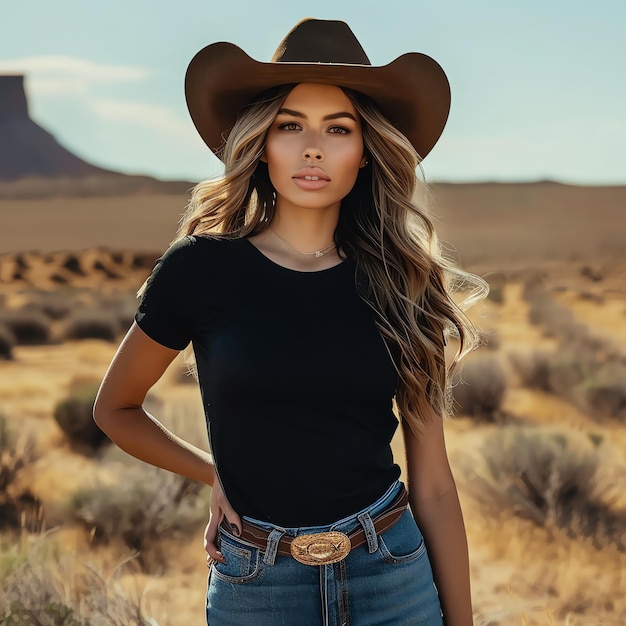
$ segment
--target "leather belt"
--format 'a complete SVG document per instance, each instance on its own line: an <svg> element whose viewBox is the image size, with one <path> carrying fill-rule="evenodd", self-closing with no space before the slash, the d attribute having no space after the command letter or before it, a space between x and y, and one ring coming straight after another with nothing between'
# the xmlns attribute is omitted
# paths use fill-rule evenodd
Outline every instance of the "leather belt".
<svg viewBox="0 0 626 626"><path fill-rule="evenodd" d="M358 529L348 535L336 531L332 531L303 535L299 535L295 537L283 536L278 543L277 555L292 556L297 560L308 565L320 565L333 563L342 560L353 549L365 544L367 540L364 528L360 524ZM408 505L408 494L404 485L401 491L385 510L372 519L373 524L376 534L381 534L393 526L400 518ZM242 534L237 538L263 550L266 549L270 532L250 523L242 519ZM232 535L228 527L222 521L222 528L227 532Z"/></svg>

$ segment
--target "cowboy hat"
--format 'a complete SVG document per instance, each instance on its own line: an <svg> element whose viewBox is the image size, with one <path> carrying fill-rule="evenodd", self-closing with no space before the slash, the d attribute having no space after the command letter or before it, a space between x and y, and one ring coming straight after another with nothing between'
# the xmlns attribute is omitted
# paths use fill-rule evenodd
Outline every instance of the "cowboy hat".
<svg viewBox="0 0 626 626"><path fill-rule="evenodd" d="M185 89L188 109L198 132L210 149L219 157L225 140L241 110L263 91L279 85L301 83L324 83L352 89L372 98L393 125L406 136L422 159L430 152L443 131L450 108L450 88L445 73L438 63L426 55L414 52L404 54L385 66L373 66L346 22L306 19L297 24L282 41L269 63L255 61L236 45L226 42L214 43L200 50L191 61L186 72Z"/></svg>

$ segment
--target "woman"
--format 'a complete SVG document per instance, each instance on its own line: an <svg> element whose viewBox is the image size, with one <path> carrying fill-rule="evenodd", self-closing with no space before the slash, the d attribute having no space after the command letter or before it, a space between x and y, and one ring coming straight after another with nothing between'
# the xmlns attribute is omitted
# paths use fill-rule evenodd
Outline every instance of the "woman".
<svg viewBox="0 0 626 626"><path fill-rule="evenodd" d="M482 280L450 267L440 255L431 222L412 201L417 188L416 167L437 141L448 115L449 89L443 70L430 58L413 52L382 68L373 67L345 22L304 20L285 37L271 63L258 63L230 43L215 43L196 54L188 69L185 89L191 116L205 142L225 163L225 178L197 185L175 241L148 279L134 323L106 374L94 410L98 424L121 448L145 461L212 485L211 517L205 533L210 570L206 620L213 626L350 624L356 626L391 624L465 626L472 623L467 546L461 512L445 449L442 422L447 407L446 335L459 338L459 356L476 345L475 332L449 294L454 276L484 291ZM175 436L141 408L146 394L176 356L191 341L206 414L212 456ZM407 451L408 496L392 458L390 443L398 422L391 408L395 398L401 419Z"/></svg>

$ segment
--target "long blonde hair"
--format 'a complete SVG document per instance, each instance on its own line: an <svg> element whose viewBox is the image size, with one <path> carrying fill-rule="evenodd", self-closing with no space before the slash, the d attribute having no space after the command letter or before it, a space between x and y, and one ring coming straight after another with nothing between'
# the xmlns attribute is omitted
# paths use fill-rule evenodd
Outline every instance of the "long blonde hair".
<svg viewBox="0 0 626 626"><path fill-rule="evenodd" d="M418 436L424 424L435 415L446 416L450 411L449 380L459 360L480 343L477 331L451 296L459 287L470 291L462 304L465 308L487 293L488 287L481 278L461 270L443 256L432 222L415 197L422 184L416 173L420 159L411 144L384 116L370 99L357 92L343 89L361 117L364 145L370 163L359 172L355 186L342 202L335 236L336 248L355 258L357 266L356 283L360 295L374 311L376 324L387 344L399 376L396 400L400 415ZM241 112L220 154L226 168L222 178L196 185L174 241L190 234L236 238L257 234L269 226L274 214L275 193L270 181L266 164L260 161L266 134L283 102L294 85L285 85L266 92ZM458 339L458 350L450 366L446 365L444 350L448 335Z"/></svg>

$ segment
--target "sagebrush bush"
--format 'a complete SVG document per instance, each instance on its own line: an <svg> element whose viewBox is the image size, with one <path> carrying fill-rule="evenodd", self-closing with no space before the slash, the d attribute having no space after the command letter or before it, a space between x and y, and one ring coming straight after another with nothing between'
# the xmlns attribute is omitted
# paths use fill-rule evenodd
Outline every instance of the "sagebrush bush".
<svg viewBox="0 0 626 626"><path fill-rule="evenodd" d="M34 310L22 309L23 310L9 311L0 314L0 323L4 324L12 333L18 345L44 345L50 342L51 336L51 324L49 319L39 311Z"/></svg>
<svg viewBox="0 0 626 626"><path fill-rule="evenodd" d="M53 414L55 420L71 444L79 446L86 446L90 448L97 448L109 441L105 433L98 427L93 418L93 407L99 386L99 381L88 381L78 380L71 384L67 397L56 404Z"/></svg>
<svg viewBox="0 0 626 626"><path fill-rule="evenodd" d="M544 391L551 391L550 378L550 370L553 353L546 350L529 350L512 352L507 355L514 371L517 375L523 385L529 388Z"/></svg>
<svg viewBox="0 0 626 626"><path fill-rule="evenodd" d="M141 596L133 598L123 591L118 582L122 569L118 567L112 576L107 576L91 564L79 562L76 557L66 557L60 560L49 557L54 550L48 548L45 555L41 555L42 550L34 550L30 553L7 555L10 559L2 559L5 564L8 560L14 564L0 572L0 623L13 626L155 626L156 622L144 614L141 605ZM39 542L51 542L43 538Z"/></svg>
<svg viewBox="0 0 626 626"><path fill-rule="evenodd" d="M113 311L106 309L80 309L74 313L66 320L64 330L64 337L68 340L95 339L100 339L113 342L118 336L120 331L118 319Z"/></svg>
<svg viewBox="0 0 626 626"><path fill-rule="evenodd" d="M626 365L620 362L610 362L604 364L597 369L583 382L581 390L588 405L595 413L605 416L625 420L626 416Z"/></svg>
<svg viewBox="0 0 626 626"><path fill-rule="evenodd" d="M38 525L42 522L38 515L43 512L38 506L27 485L21 478L22 470L38 459L34 440L29 434L10 429L6 417L0 414L0 527L15 527L29 522L33 525Z"/></svg>
<svg viewBox="0 0 626 626"><path fill-rule="evenodd" d="M600 282L605 279L605 274L604 270L586 265L580 268L580 275L589 279L594 282Z"/></svg>
<svg viewBox="0 0 626 626"><path fill-rule="evenodd" d="M458 408L457 412L466 415L491 420L497 417L501 407L507 385L506 375L502 361L494 355L477 353L470 356L463 362L460 380L452 389L454 402Z"/></svg>
<svg viewBox="0 0 626 626"><path fill-rule="evenodd" d="M598 547L614 544L621 550L626 550L626 510L615 508L615 495L621 493L626 485L626 473L622 466L610 474L603 464L606 454L599 439L576 431L538 427L504 426L487 436L479 452L481 459L468 453L461 462L465 467L469 490L478 501L490 514L507 512L532 521L539 526L549 529L559 529L571 536L588 538Z"/></svg>
<svg viewBox="0 0 626 626"><path fill-rule="evenodd" d="M16 496L12 489L21 470L26 466L34 461L36 457L35 445L32 437L22 433L18 434L11 430L8 425L6 417L0 414L0 503L4 502L8 499Z"/></svg>
<svg viewBox="0 0 626 626"><path fill-rule="evenodd" d="M525 295L530 304L531 321L539 324L558 340L557 348L550 352L540 352L529 355L515 354L509 355L512 365L523 382L529 386L552 392L571 402L594 417L624 419L626 415L626 356L620 352L619 345L605 338L593 334L585 325L575 321L572 312L555 301L550 293L535 285L527 285Z"/></svg>
<svg viewBox="0 0 626 626"><path fill-rule="evenodd" d="M6 418L0 414L0 502L6 501L6 499L11 497L12 488L21 469L34 460L34 444L31 438L24 436L18 436L9 430Z"/></svg>
<svg viewBox="0 0 626 626"><path fill-rule="evenodd" d="M585 344L580 345L562 345L553 350L540 350L508 353L508 356L514 370L523 385L529 388L542 390L558 395L582 409L591 417L599 419L607 418L626 419L626 365L622 359L608 356L599 349L592 349Z"/></svg>
<svg viewBox="0 0 626 626"><path fill-rule="evenodd" d="M13 349L16 344L16 339L12 331L4 323L0 322L0 359L7 360L11 360L13 357Z"/></svg>
<svg viewBox="0 0 626 626"><path fill-rule="evenodd" d="M131 549L139 553L138 559L145 571L155 574L162 573L166 568L161 545L162 538L186 535L204 526L208 519L210 489L196 482L169 472L138 462L124 468L123 479L114 485L99 484L89 489L82 490L73 496L69 505L74 517L93 533L94 541L107 544L115 539L121 539Z"/></svg>
<svg viewBox="0 0 626 626"><path fill-rule="evenodd" d="M529 322L542 328L546 336L553 337L570 347L574 345L590 348L595 347L605 349L609 348L609 344L600 338L593 336L585 325L577 321L571 309L557 302L554 298L553 293L542 287L540 283L532 283L525 286L524 295L529 305L528 316Z"/></svg>
<svg viewBox="0 0 626 626"><path fill-rule="evenodd" d="M577 321L571 309L558 303L554 298L552 293L535 284L526 285L525 295L529 305L529 321L534 324L542 326L546 333L559 341L559 347L576 353L581 352L596 353L596 360L613 359L623 359L618 347L611 341L593 334L586 325ZM584 356L589 360L589 355Z"/></svg>
<svg viewBox="0 0 626 626"><path fill-rule="evenodd" d="M41 297L39 304L40 310L48 317L53 320L59 320L68 316L71 311L76 305L67 295L59 294L55 292L51 292Z"/></svg>
<svg viewBox="0 0 626 626"><path fill-rule="evenodd" d="M549 387L552 392L574 402L579 399L576 394L576 390L587 378L593 374L595 357L592 353L563 346L553 352L549 360Z"/></svg>
<svg viewBox="0 0 626 626"><path fill-rule="evenodd" d="M569 329L573 326L577 328L579 326L574 320L573 313L568 309L556 303L548 292L542 292L529 301L529 310L528 312L529 322L534 325L539 325L543 327L545 332L548 336L557 337L566 331L572 333Z"/></svg>

